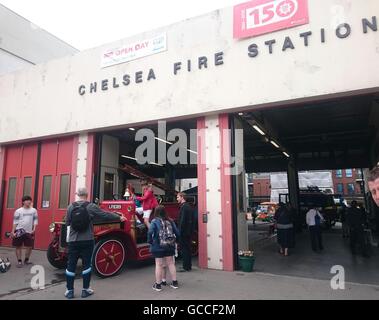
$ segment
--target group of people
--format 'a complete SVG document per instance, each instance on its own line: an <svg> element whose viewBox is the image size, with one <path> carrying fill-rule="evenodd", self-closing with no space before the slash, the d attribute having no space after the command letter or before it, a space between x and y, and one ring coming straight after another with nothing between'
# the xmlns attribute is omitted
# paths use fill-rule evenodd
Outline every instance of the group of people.
<svg viewBox="0 0 379 320"><path fill-rule="evenodd" d="M353 254L357 253L357 246L361 249L363 256L367 257L368 255L365 244L364 231L367 220L366 212L363 206L358 206L357 201L353 200L351 203L350 207L344 206L341 212L342 232L344 237L350 237L350 247ZM276 224L277 234L277 238L279 246L279 252L285 256L289 256L289 249L294 248L295 244L295 234L294 225L296 220L295 215L290 205L281 203L275 214L274 219ZM319 253L324 250L322 236L322 225L325 220L317 207L311 207L306 214L306 221L309 231L312 251Z"/></svg>
<svg viewBox="0 0 379 320"><path fill-rule="evenodd" d="M296 226L297 222L295 210L288 204L280 203L278 208L274 216L275 223L275 227L277 231L277 239L279 246L279 253L285 256L289 256L289 250L295 247L295 240ZM309 229L312 250L315 252L321 252L323 249L322 237L321 232L321 225L324 219L320 213L317 208L313 207L307 212L306 217L306 223Z"/></svg>
<svg viewBox="0 0 379 320"><path fill-rule="evenodd" d="M127 190L128 199L134 201L136 205L136 214L140 216L148 229L147 236L147 241L150 245L150 251L155 259L155 282L152 288L156 291L161 291L163 286L169 286L175 289L179 287L176 273L175 258L178 243L183 260L183 267L182 272L188 272L192 270L191 257L191 238L193 230L193 215L191 206L186 201L185 193L177 193L177 199L179 206L179 219L178 226L168 215L164 206L158 204L153 191L153 187L151 183L143 183L142 188L142 196L136 196L133 186L128 185ZM68 261L66 273L67 285L67 289L64 296L69 299L74 298L74 287L75 271L77 263L79 257L82 257L83 265L83 269L82 273L83 281L82 297L85 298L95 293L90 287L91 267L91 260L94 247L94 240L92 220L97 217L105 221L114 221L118 219L122 222L126 219L120 214L106 212L102 210L95 204L87 201L88 193L85 188L80 188L77 193L79 200L71 204L67 209L66 224L69 229L68 248ZM75 219L86 211L90 219L85 228L78 228L75 224ZM168 284L166 280L167 269L172 281Z"/></svg>
<svg viewBox="0 0 379 320"><path fill-rule="evenodd" d="M161 291L163 286L170 286L176 290L179 286L176 274L175 258L178 243L183 261L181 272L188 272L192 270L191 238L194 230L193 209L187 201L184 193L177 193L177 199L179 206L179 217L178 226L168 215L164 206L159 204L154 195L152 184L144 182L141 196L136 195L132 186L128 186L129 199L134 200L136 204L136 212L148 229L147 236L147 241L150 245L150 250L155 260L155 282L152 288L157 291ZM125 221L125 217L120 213L112 213L104 211L94 203L88 201L88 192L86 188L79 188L76 194L79 199L68 206L65 221L67 228L68 258L66 272L66 288L65 297L69 299L74 298L74 282L76 274L76 269L79 257L82 261L82 273L83 285L81 297L86 298L94 293L90 286L92 269L92 259L94 248L93 220L112 221ZM34 236L38 222L38 211L33 207L32 198L26 195L22 199L22 207L15 211L12 231L10 235L12 239L13 246L16 247L17 267L32 264L29 260L34 244ZM166 277L167 269L171 277L171 282L167 284ZM24 261L22 259L22 247L26 248Z"/></svg>
<svg viewBox="0 0 379 320"><path fill-rule="evenodd" d="M161 291L163 286L167 286L166 277L167 268L171 276L171 288L178 288L175 263L176 244L179 243L183 260L183 271L191 271L191 238L195 223L191 207L186 201L185 194L177 193L177 200L180 205L179 222L178 226L169 217L164 207L159 205L154 195L152 185L145 182L143 186L142 196L136 196L132 186L128 186L128 195L136 202L137 212L142 216L142 220L148 229L147 240L156 263L154 290ZM77 192L78 200L70 205L67 210L66 221L68 236L68 260L66 272L67 289L64 295L68 298L74 298L74 283L76 267L79 258L82 259L83 269L82 273L83 281L82 297L88 297L94 293L90 287L91 273L91 263L94 246L93 220L98 217L104 221L125 221L124 217L120 214L106 212L102 210L95 204L88 201L88 191L84 188L80 188ZM30 257L34 243L34 236L38 222L38 214L33 205L31 196L23 196L22 201L22 207L15 211L12 230L10 234L13 246L16 247L17 267L31 264ZM367 219L364 211L354 200L349 208L345 208L342 214L343 232L344 237L349 236L352 253L356 253L357 244L364 248L364 227ZM296 221L294 210L288 205L281 203L275 215L279 252L285 256L289 256L289 250L295 246L295 231ZM317 208L311 208L306 215L306 222L309 228L312 250L320 253L323 249L321 226L324 219ZM371 171L367 179L369 190L375 203L379 208L379 166ZM22 247L26 248L24 260L22 258Z"/></svg>

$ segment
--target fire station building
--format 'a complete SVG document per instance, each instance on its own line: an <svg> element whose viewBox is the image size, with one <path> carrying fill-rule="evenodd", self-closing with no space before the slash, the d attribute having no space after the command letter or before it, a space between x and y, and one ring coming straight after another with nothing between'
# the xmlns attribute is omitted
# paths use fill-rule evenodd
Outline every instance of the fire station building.
<svg viewBox="0 0 379 320"><path fill-rule="evenodd" d="M40 215L35 247L46 250L50 237L48 227L51 222L62 219L69 202L74 200L76 187L87 186L93 198L106 199L112 194L122 194L127 177L119 169L122 164L133 165L152 176L175 185L175 180L187 178L197 179L197 195L200 267L234 271L237 251L249 248L245 173L287 171L291 204L298 206L298 171L316 169L369 168L379 161L379 34L378 30L379 4L378 0L296 0L268 1L262 0L224 9L105 45L25 68L19 71L0 76L0 245L9 246L11 241L4 236L11 228L14 210L18 207L24 194L31 194ZM149 128L156 133L160 121L166 121L167 131L180 127L190 136L191 130L197 130L196 139L187 145L188 157L197 160L186 165L165 164L159 157L152 163L140 165L135 162L135 152L141 142L136 137L139 128ZM159 138L157 144L169 145L170 137Z"/></svg>

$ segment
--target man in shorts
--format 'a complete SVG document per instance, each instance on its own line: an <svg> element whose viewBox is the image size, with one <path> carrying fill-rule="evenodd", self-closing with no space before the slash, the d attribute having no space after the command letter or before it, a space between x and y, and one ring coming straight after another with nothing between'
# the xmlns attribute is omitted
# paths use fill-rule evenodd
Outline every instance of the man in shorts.
<svg viewBox="0 0 379 320"><path fill-rule="evenodd" d="M14 214L13 226L11 234L12 240L12 244L16 249L16 256L18 261L17 266L19 268L23 266L23 264L27 265L31 264L29 260L31 255L34 244L34 238L36 227L38 223L38 214L36 209L32 205L32 198L29 196L24 196L22 199L22 207L16 210ZM25 249L25 255L24 262L22 262L22 247L26 248Z"/></svg>

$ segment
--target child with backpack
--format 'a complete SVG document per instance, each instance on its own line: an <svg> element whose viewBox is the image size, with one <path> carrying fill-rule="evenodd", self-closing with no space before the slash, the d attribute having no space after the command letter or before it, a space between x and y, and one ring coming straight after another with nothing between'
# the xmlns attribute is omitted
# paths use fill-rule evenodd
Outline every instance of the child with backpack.
<svg viewBox="0 0 379 320"><path fill-rule="evenodd" d="M148 233L148 243L150 243L150 250L155 259L156 266L155 273L156 281L152 288L156 291L162 291L162 279L164 266L169 270L172 281L170 285L173 289L178 289L178 282L176 277L175 256L176 243L179 238L179 231L174 222L168 216L164 206L159 205L154 209L155 217L152 221Z"/></svg>

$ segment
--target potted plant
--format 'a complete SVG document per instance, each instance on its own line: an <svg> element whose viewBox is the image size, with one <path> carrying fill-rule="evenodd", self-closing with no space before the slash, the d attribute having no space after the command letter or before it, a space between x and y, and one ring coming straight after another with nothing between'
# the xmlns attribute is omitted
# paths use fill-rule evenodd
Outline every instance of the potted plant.
<svg viewBox="0 0 379 320"><path fill-rule="evenodd" d="M255 259L254 252L252 251L244 251L242 250L238 252L239 262L239 264L243 272L252 272L254 267Z"/></svg>

